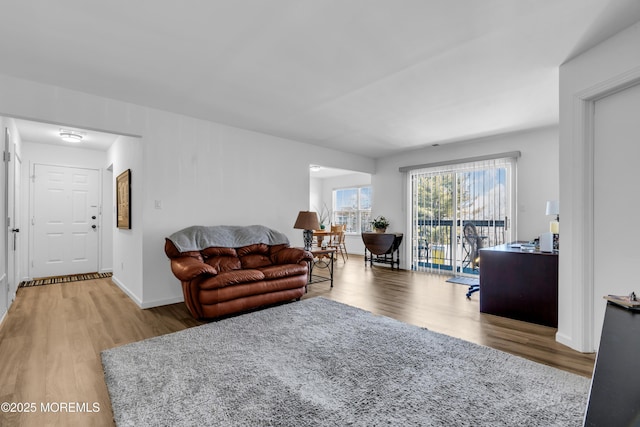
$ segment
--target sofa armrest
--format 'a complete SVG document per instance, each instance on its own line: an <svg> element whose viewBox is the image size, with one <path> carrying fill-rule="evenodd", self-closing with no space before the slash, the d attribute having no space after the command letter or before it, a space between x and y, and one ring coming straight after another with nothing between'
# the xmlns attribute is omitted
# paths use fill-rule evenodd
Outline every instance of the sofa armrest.
<svg viewBox="0 0 640 427"><path fill-rule="evenodd" d="M313 257L311 253L303 249L299 248L293 248L289 247L281 250L271 255L271 259L272 263L276 265L289 264L297 264L303 261L312 261Z"/></svg>
<svg viewBox="0 0 640 427"><path fill-rule="evenodd" d="M188 256L171 259L171 270L176 277L182 281L188 281L193 279L202 274L217 275L218 271L213 267L195 258Z"/></svg>

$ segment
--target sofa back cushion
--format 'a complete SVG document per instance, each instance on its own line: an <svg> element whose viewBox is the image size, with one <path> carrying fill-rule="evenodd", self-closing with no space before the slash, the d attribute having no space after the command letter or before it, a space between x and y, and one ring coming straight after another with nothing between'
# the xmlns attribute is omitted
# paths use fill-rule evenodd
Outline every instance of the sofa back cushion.
<svg viewBox="0 0 640 427"><path fill-rule="evenodd" d="M271 261L269 257L269 246L265 244L254 244L239 248L236 250L243 269L254 269L271 265Z"/></svg>
<svg viewBox="0 0 640 427"><path fill-rule="evenodd" d="M285 249L289 248L291 246L288 244L280 244L278 245L271 245L269 248L269 255L270 257L273 256L282 250Z"/></svg>
<svg viewBox="0 0 640 427"><path fill-rule="evenodd" d="M226 272L233 270L237 270L241 268L241 263L239 258L238 258L236 250L232 248L210 247L201 251L204 262L215 268L219 273Z"/></svg>

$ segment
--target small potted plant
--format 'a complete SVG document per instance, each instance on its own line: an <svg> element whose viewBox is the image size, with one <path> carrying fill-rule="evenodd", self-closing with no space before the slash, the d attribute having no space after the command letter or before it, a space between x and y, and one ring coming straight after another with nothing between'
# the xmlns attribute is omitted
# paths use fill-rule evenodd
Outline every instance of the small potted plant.
<svg viewBox="0 0 640 427"><path fill-rule="evenodd" d="M382 233L386 232L386 230L389 225L389 221L383 216L378 216L371 221L371 223L375 231L375 232Z"/></svg>
<svg viewBox="0 0 640 427"><path fill-rule="evenodd" d="M318 214L320 226L323 231L326 227L327 223L331 221L332 213L331 209L329 209L326 203L324 203L321 209L318 210Z"/></svg>

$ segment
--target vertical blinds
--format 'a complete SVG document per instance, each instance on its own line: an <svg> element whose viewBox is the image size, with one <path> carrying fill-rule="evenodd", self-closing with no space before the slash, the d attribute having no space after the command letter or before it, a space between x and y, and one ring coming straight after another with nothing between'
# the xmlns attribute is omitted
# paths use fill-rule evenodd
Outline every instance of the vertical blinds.
<svg viewBox="0 0 640 427"><path fill-rule="evenodd" d="M451 162L417 166L407 168L411 195L411 222L410 226L412 250L412 267L416 270L447 270L456 273L478 273L469 267L469 256L462 233L462 227L469 222L475 225L483 239L484 246L491 246L505 242L509 237L509 223L512 213L513 186L516 152L497 158L487 156L480 158L466 159L457 163Z"/></svg>

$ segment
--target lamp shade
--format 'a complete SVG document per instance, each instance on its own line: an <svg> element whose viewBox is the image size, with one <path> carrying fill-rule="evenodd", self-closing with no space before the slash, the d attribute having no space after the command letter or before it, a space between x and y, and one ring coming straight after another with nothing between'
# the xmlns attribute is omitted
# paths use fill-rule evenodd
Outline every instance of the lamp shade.
<svg viewBox="0 0 640 427"><path fill-rule="evenodd" d="M552 201L547 201L546 206L546 215L559 215L559 201L557 200L550 200Z"/></svg>
<svg viewBox="0 0 640 427"><path fill-rule="evenodd" d="M312 211L300 211L297 218L293 228L297 229L310 230L320 230L320 225L318 219L317 213Z"/></svg>

